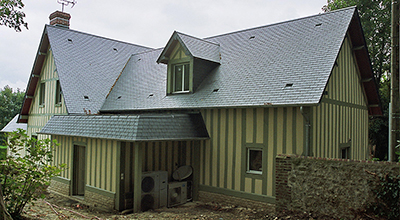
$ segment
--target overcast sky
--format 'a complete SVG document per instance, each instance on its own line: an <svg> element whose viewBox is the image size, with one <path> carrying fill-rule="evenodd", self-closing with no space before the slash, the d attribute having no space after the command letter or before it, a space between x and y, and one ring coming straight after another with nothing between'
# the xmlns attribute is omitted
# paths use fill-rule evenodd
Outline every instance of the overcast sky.
<svg viewBox="0 0 400 220"><path fill-rule="evenodd" d="M64 11L71 14L70 28L75 30L131 43L157 48L164 47L174 30L197 37L203 38L264 25L285 21L316 14L322 13L322 6L326 4L326 0L184 0L77 0L77 4L72 8L68 5ZM7 85L13 88L19 88L25 90L45 24L49 23L49 15L56 10L61 10L61 5L55 0L23 0L25 6L23 10L26 14L29 30L24 29L18 33L11 29L0 25L0 89Z"/></svg>

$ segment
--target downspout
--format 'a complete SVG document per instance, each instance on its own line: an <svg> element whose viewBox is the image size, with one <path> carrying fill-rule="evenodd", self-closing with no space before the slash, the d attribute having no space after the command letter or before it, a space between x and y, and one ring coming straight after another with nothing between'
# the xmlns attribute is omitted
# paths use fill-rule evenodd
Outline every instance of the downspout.
<svg viewBox="0 0 400 220"><path fill-rule="evenodd" d="M303 156L310 156L310 150L311 134L310 129L311 131L311 122L310 118L311 108L309 107L300 106L300 111L304 118L306 123L305 132L305 155Z"/></svg>

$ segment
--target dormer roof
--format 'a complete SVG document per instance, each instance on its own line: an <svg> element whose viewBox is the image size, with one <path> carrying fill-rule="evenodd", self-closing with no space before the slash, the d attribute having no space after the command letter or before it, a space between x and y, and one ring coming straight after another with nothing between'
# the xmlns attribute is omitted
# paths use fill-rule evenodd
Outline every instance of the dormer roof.
<svg viewBox="0 0 400 220"><path fill-rule="evenodd" d="M186 55L193 58L197 58L217 63L220 63L220 45L216 43L205 40L191 36L181 33L175 31L172 35L167 44L164 48L157 60L157 63L161 63L168 64L168 61L172 55L172 52L179 43L184 49Z"/></svg>

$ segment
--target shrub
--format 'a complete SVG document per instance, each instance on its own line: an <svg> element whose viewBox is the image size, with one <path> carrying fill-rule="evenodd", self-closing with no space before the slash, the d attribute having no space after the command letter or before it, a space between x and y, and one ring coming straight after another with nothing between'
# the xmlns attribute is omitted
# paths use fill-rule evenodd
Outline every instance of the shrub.
<svg viewBox="0 0 400 220"><path fill-rule="evenodd" d="M0 161L0 183L1 183L5 206L7 210L14 219L19 219L26 204L35 202L39 198L44 198L44 190L50 183L51 177L58 175L65 167L65 164L55 166L49 165L52 163L53 159L52 153L54 145L57 145L56 141L52 142L50 139L41 140L37 140L34 138L29 138L24 130L19 130L10 134L9 137L8 149L10 153L5 160ZM21 156L19 152L24 147L28 153L24 156Z"/></svg>

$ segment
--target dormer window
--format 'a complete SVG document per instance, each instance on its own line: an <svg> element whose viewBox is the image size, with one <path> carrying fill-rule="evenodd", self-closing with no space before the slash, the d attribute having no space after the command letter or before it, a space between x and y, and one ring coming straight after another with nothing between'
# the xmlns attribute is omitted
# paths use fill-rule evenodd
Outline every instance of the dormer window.
<svg viewBox="0 0 400 220"><path fill-rule="evenodd" d="M168 65L167 76L166 91L167 95L174 94L189 94L194 93L207 74L213 70L216 66L220 64L221 55L220 53L218 44L177 32L174 32L167 44L157 59L157 63L162 63Z"/></svg>
<svg viewBox="0 0 400 220"><path fill-rule="evenodd" d="M182 64L175 64L173 67L173 93L176 93L189 92L189 81L190 67L189 63L184 63Z"/></svg>

